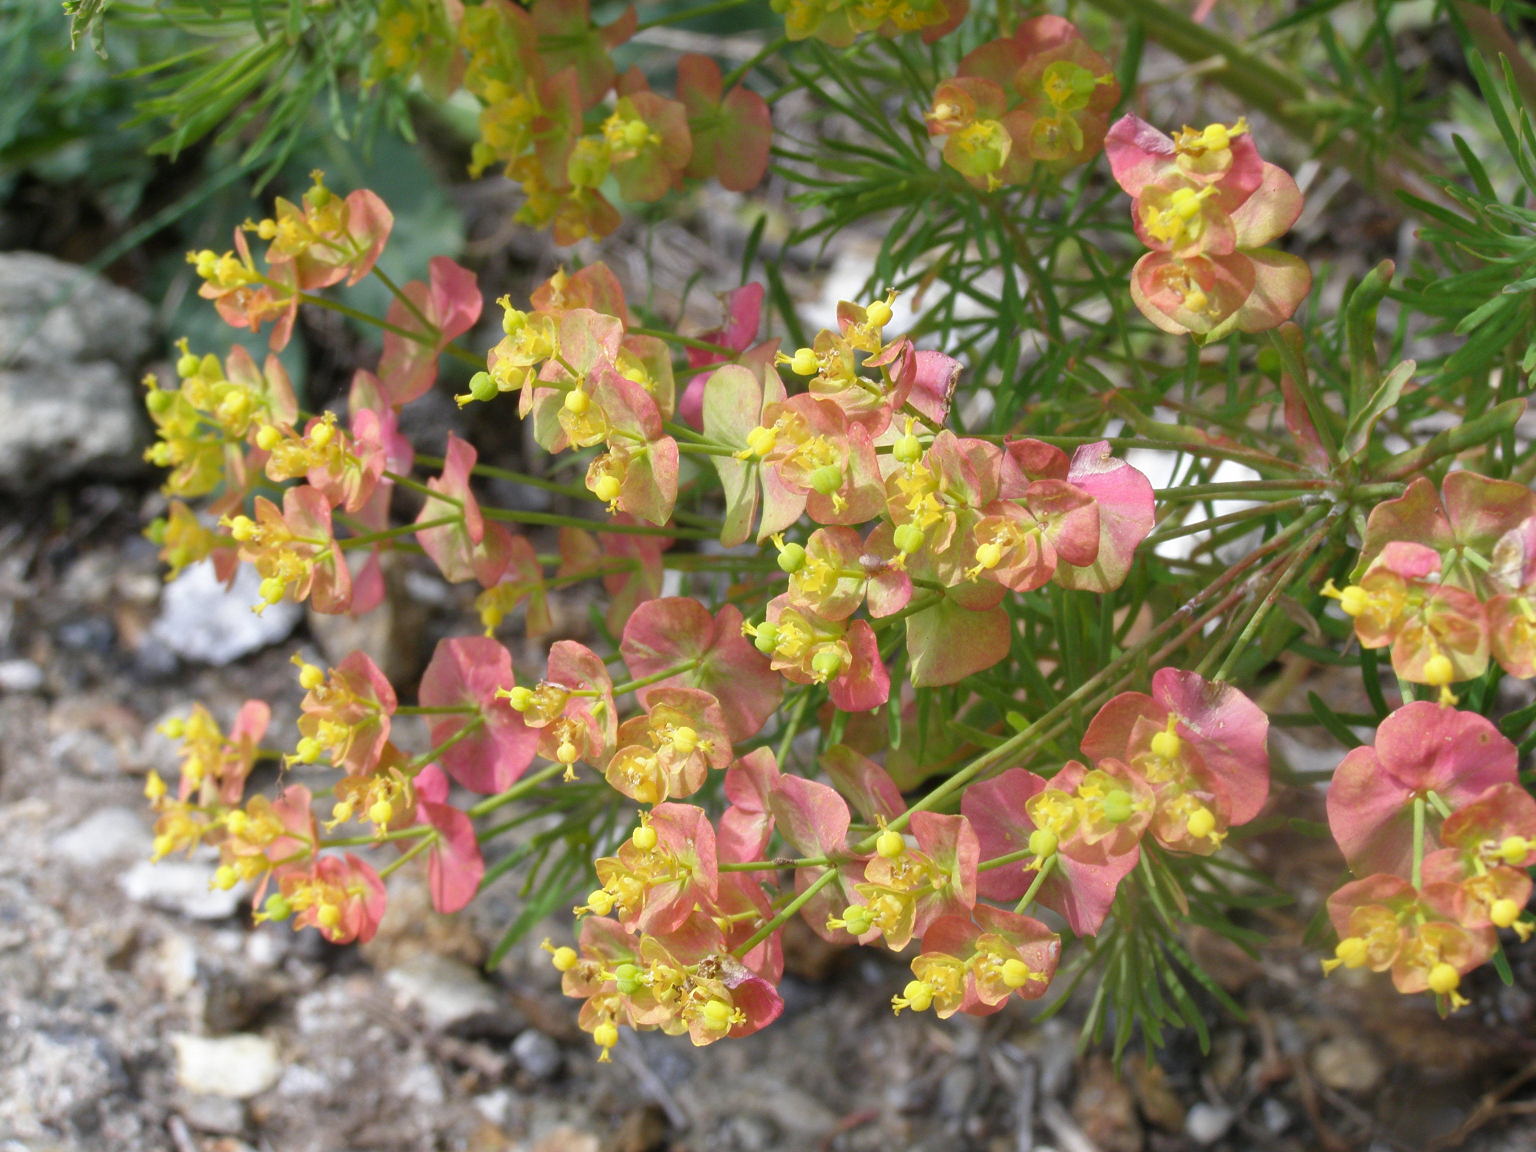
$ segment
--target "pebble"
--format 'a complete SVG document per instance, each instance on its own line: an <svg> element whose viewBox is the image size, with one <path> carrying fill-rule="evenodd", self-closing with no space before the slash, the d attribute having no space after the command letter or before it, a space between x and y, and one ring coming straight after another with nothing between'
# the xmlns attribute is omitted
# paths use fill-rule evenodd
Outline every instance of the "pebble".
<svg viewBox="0 0 1536 1152"><path fill-rule="evenodd" d="M1266 1097L1261 1105L1260 1119L1267 1131L1274 1135L1279 1135L1289 1128L1292 1122L1292 1117L1289 1111L1283 1103L1274 1097Z"/></svg>
<svg viewBox="0 0 1536 1152"><path fill-rule="evenodd" d="M1201 1145L1210 1145L1222 1138L1235 1122L1235 1114L1229 1107L1199 1102L1190 1107L1186 1117L1185 1130L1190 1139Z"/></svg>
<svg viewBox="0 0 1536 1152"><path fill-rule="evenodd" d="M301 1064L292 1064L285 1069L277 1085L278 1094L286 1097L319 1095L331 1089L331 1081L322 1073L309 1066Z"/></svg>
<svg viewBox="0 0 1536 1152"><path fill-rule="evenodd" d="M146 859L152 851L152 834L144 815L140 811L124 807L108 807L97 810L56 838L53 845L55 852L65 860L83 869L92 870L109 863Z"/></svg>
<svg viewBox="0 0 1536 1152"><path fill-rule="evenodd" d="M394 1086L394 1091L423 1105L430 1106L442 1105L446 1097L442 1080L436 1069L430 1063L418 1063L406 1069L397 1079Z"/></svg>
<svg viewBox="0 0 1536 1152"><path fill-rule="evenodd" d="M510 1046L511 1053L523 1070L536 1079L545 1080L553 1078L560 1070L563 1060L559 1046L551 1038L535 1029L526 1029L515 1037Z"/></svg>
<svg viewBox="0 0 1536 1152"><path fill-rule="evenodd" d="M178 1112L190 1127L204 1133L225 1135L237 1133L244 1127L245 1120L244 1107L240 1100L226 1096L202 1094L188 1096L178 1103Z"/></svg>
<svg viewBox="0 0 1536 1152"><path fill-rule="evenodd" d="M154 950L153 966L159 981L161 993L168 999L178 999L188 994L197 986L198 952L196 943L192 937L182 933L168 933Z"/></svg>
<svg viewBox="0 0 1536 1152"><path fill-rule="evenodd" d="M69 374L58 370L65 363L113 362L125 369L134 369L150 349L153 338L153 308L140 297L113 284L99 274L40 253L17 251L0 254L0 346L6 349L8 363L51 371L50 389L58 390Z"/></svg>
<svg viewBox="0 0 1536 1152"><path fill-rule="evenodd" d="M0 661L0 693L11 694L31 694L41 691L45 683L45 671L37 664L27 659L11 659Z"/></svg>
<svg viewBox="0 0 1536 1152"><path fill-rule="evenodd" d="M489 985L468 964L443 956L424 952L385 972L385 981L403 1002L419 1008L430 1028L444 1029L480 1013L493 1013L501 1009L501 1002Z"/></svg>
<svg viewBox="0 0 1536 1152"><path fill-rule="evenodd" d="M514 1114L514 1097L510 1090L503 1088L498 1088L491 1091L471 1098L471 1103L478 1113L489 1123L498 1127L506 1127Z"/></svg>
<svg viewBox="0 0 1536 1152"><path fill-rule="evenodd" d="M6 1127L21 1135L40 1136L44 1131L78 1123L108 1107L126 1088L129 1082L120 1055L106 1038L79 1028L64 1026L23 1033L19 1044L9 1047L8 1067L0 1065L0 1111Z"/></svg>
<svg viewBox="0 0 1536 1152"><path fill-rule="evenodd" d="M227 590L215 575L210 562L193 565L164 587L159 614L151 626L150 634L181 658L218 666L288 638L303 616L303 607L286 601L269 606L260 615L251 608L261 600L258 590L261 578L249 564L240 566L232 587Z"/></svg>
<svg viewBox="0 0 1536 1152"><path fill-rule="evenodd" d="M265 1037L253 1034L237 1034L221 1037L201 1037L174 1032L169 1038L175 1051L177 1083L192 1094L221 1096L236 1100L250 1099L276 1085L284 1070L276 1044Z"/></svg>
<svg viewBox="0 0 1536 1152"><path fill-rule="evenodd" d="M115 744L99 732L84 730L74 730L62 733L50 740L48 747L49 758L55 767L64 769L83 776L106 779L121 775L122 759Z"/></svg>
<svg viewBox="0 0 1536 1152"><path fill-rule="evenodd" d="M1342 1035L1323 1041L1314 1051L1311 1058L1313 1074L1325 1085L1336 1090L1360 1093L1368 1093L1378 1085L1383 1075L1383 1066L1369 1044L1353 1036Z"/></svg>
<svg viewBox="0 0 1536 1152"><path fill-rule="evenodd" d="M209 887L215 868L215 864L181 859L168 859L155 863L144 860L136 864L121 877L120 883L126 895L136 902L149 904L197 920L219 920L235 914L243 898L244 886L223 890Z"/></svg>

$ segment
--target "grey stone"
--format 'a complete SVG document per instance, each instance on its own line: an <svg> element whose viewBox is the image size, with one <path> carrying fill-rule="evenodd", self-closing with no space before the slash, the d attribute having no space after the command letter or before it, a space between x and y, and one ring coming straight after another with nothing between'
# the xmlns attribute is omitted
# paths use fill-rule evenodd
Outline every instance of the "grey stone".
<svg viewBox="0 0 1536 1152"><path fill-rule="evenodd" d="M245 1120L244 1107L240 1100L224 1096L203 1094L199 1095L188 1094L178 1105L178 1112L190 1127L204 1133L217 1134L235 1134L243 1129Z"/></svg>
<svg viewBox="0 0 1536 1152"><path fill-rule="evenodd" d="M536 1079L545 1080L552 1078L560 1071L563 1061L559 1046L548 1036L534 1029L526 1029L515 1037L510 1046L511 1053L523 1070Z"/></svg>
<svg viewBox="0 0 1536 1152"><path fill-rule="evenodd" d="M94 731L76 729L61 733L50 741L48 749L50 761L57 767L69 770L83 776L106 779L121 775L121 760L117 748L106 736Z"/></svg>
<svg viewBox="0 0 1536 1152"><path fill-rule="evenodd" d="M39 692L45 685L45 675L43 669L34 662L24 659L0 660L0 692L11 694L29 694Z"/></svg>
<svg viewBox="0 0 1536 1152"><path fill-rule="evenodd" d="M292 1064L285 1069L277 1085L277 1094L288 1097L315 1096L328 1092L331 1088L331 1081L322 1073L307 1065L299 1064Z"/></svg>
<svg viewBox="0 0 1536 1152"><path fill-rule="evenodd" d="M158 862L140 861L121 877L121 886L130 899L155 906L197 920L214 920L227 918L235 913L243 896L243 886L227 890L209 888L216 866L212 863L180 859L167 859Z"/></svg>
<svg viewBox="0 0 1536 1152"><path fill-rule="evenodd" d="M153 314L149 305L135 294L114 285L97 274L37 252L0 252L0 366L54 369L65 363L107 362L127 371L136 368L149 352L153 338Z"/></svg>
<svg viewBox="0 0 1536 1152"><path fill-rule="evenodd" d="M142 452L148 441L147 424L140 411L140 399L118 366L99 361L86 364L64 364L52 369L0 370L0 488L18 492L36 491L79 476L125 477L143 470Z"/></svg>
<svg viewBox="0 0 1536 1152"><path fill-rule="evenodd" d="M1211 1145L1225 1135L1235 1121L1235 1114L1230 1108L1199 1101L1189 1109L1186 1117L1185 1132L1196 1144Z"/></svg>
<svg viewBox="0 0 1536 1152"><path fill-rule="evenodd" d="M97 810L56 838L53 846L64 859L83 869L93 869L107 863L147 858L152 850L152 835L144 816L140 811L122 807L111 807Z"/></svg>
<svg viewBox="0 0 1536 1152"><path fill-rule="evenodd" d="M502 1002L472 967L451 958L423 952L385 973L385 981L403 1001L420 1009L428 1025L437 1029L443 1029L478 1014L497 1012Z"/></svg>
<svg viewBox="0 0 1536 1152"><path fill-rule="evenodd" d="M1347 1035L1341 1035L1329 1039L1318 1045L1311 1058L1313 1074L1326 1086L1340 1091L1368 1093L1375 1089L1385 1073L1382 1064L1369 1044L1359 1038Z"/></svg>
<svg viewBox="0 0 1536 1152"><path fill-rule="evenodd" d="M395 1084L394 1091L404 1097L412 1099L424 1106L439 1106L445 1101L446 1095L441 1076L431 1064L423 1062L412 1065L401 1074Z"/></svg>
<svg viewBox="0 0 1536 1152"><path fill-rule="evenodd" d="M227 590L214 574L211 563L193 565L165 587L159 615L151 626L151 635L180 657L213 665L223 665L259 649L288 638L304 613L301 606L285 601L269 606L259 614L251 609L261 600L258 590L261 578L250 565L242 565L237 571L233 586Z"/></svg>
<svg viewBox="0 0 1536 1152"><path fill-rule="evenodd" d="M13 1135L35 1137L66 1127L88 1131L99 1127L103 1111L111 1109L111 1098L123 1092L129 1083L120 1055L105 1038L76 1027L45 1028L23 1036L19 1045L8 1050L15 1059L7 1059L0 1071L0 1099L11 1105L5 1120Z"/></svg>
<svg viewBox="0 0 1536 1152"><path fill-rule="evenodd" d="M215 1095L237 1100L249 1099L276 1085L283 1070L276 1044L266 1037L249 1033L218 1037L201 1037L177 1032L169 1037L175 1052L177 1082L186 1091L195 1095Z"/></svg>

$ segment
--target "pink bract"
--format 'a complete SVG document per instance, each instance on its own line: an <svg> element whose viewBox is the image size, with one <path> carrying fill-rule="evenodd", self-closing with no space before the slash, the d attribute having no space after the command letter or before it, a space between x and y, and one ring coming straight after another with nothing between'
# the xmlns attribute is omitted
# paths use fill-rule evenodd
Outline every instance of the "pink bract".
<svg viewBox="0 0 1536 1152"><path fill-rule="evenodd" d="M1330 829L1353 872L1407 875L1412 862L1412 802L1432 791L1454 810L1474 801L1492 786L1517 782L1517 749L1484 717L1427 701L1407 703L1387 717L1378 728L1375 744L1352 749L1338 766L1326 798Z"/></svg>

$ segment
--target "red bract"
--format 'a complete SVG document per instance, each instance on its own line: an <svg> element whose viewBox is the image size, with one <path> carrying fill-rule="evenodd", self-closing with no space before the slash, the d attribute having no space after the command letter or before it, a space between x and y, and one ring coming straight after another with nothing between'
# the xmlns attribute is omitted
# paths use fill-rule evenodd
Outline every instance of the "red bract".
<svg viewBox="0 0 1536 1152"><path fill-rule="evenodd" d="M679 687L659 687L647 693L645 704L647 715L634 717L620 725L617 736L618 749L605 767L604 776L617 791L643 804L657 804L670 798L691 795L703 785L710 768L723 769L732 761L731 747L718 701L706 691Z"/></svg>
<svg viewBox="0 0 1536 1152"><path fill-rule="evenodd" d="M532 761L539 734L527 726L502 693L516 684L509 652L495 640L485 637L460 637L441 640L420 682L419 697L422 706L440 709L459 708L461 712L430 717L432 743L445 748L437 755L450 775L463 786L478 793L502 792L518 780Z"/></svg>
<svg viewBox="0 0 1536 1152"><path fill-rule="evenodd" d="M656 834L647 848L638 847L634 836L624 842L615 856L600 858L594 865L603 887L589 896L586 908L602 916L612 909L627 928L664 936L678 929L699 907L711 909L717 888L717 861L714 831L707 814L701 808L668 802L651 810L646 823Z"/></svg>
<svg viewBox="0 0 1536 1152"><path fill-rule="evenodd" d="M1110 911L1119 883L1139 861L1139 845L1121 855L1087 863L1058 850L1061 837L1034 839L1037 828L1029 803L1050 789L1068 797L1084 770L1081 765L1071 764L1051 781L1021 769L1010 769L997 777L974 784L962 796L962 811L975 827L982 861L1027 851L1031 856L1012 864L981 869L978 874L978 894L992 900L1011 901L1020 899L1035 880L1037 871L1047 857L1056 856L1050 872L1037 891L1036 902L1061 914L1077 936L1095 936Z"/></svg>
<svg viewBox="0 0 1536 1152"><path fill-rule="evenodd" d="M275 802L262 795L253 796L243 809L232 810L225 818L225 834L219 843L221 863L232 868L237 876L244 879L258 879L257 904L265 892L277 865L306 857L313 853L318 840L317 825L311 809L312 793L304 785L291 785L284 789Z"/></svg>
<svg viewBox="0 0 1536 1152"><path fill-rule="evenodd" d="M880 706L889 698L890 680L879 653L878 641L869 622L862 620L830 620L794 607L786 594L768 602L765 621L751 629L758 650L770 656L771 667L796 684L825 684L835 707L848 712L866 711Z"/></svg>
<svg viewBox="0 0 1536 1152"><path fill-rule="evenodd" d="M282 512L266 497L255 498L255 520L240 515L226 521L239 547L240 558L252 564L263 578L260 588L262 602L255 607L257 611L286 597L300 603L308 597L316 611L336 614L348 610L351 598L351 573L334 536L330 505L320 491L305 484L285 490Z"/></svg>
<svg viewBox="0 0 1536 1152"><path fill-rule="evenodd" d="M1267 717L1247 697L1228 684L1208 681L1194 673L1165 668L1153 674L1153 694L1124 693L1108 702L1092 720L1082 742L1083 752L1093 760L1120 759L1148 780L1158 800L1152 833L1169 848L1206 854L1216 850L1229 827L1246 823L1259 813L1268 795Z"/></svg>
<svg viewBox="0 0 1536 1152"><path fill-rule="evenodd" d="M538 754L571 767L580 759L596 765L614 749L617 732L617 719L612 680L602 659L585 646L573 641L558 641L550 649L545 677L534 689L514 688L505 693L514 709L521 714L526 725L539 731Z"/></svg>
<svg viewBox="0 0 1536 1152"><path fill-rule="evenodd" d="M1098 510L1099 548L1091 561L1082 564L1063 553L1053 580L1063 587L1104 594L1121 586L1129 570L1135 550L1150 532L1154 523L1154 496L1151 483L1137 468L1113 456L1107 441L1077 447L1071 459L1066 478L1069 484L1094 499Z"/></svg>
<svg viewBox="0 0 1536 1152"><path fill-rule="evenodd" d="M288 343L297 314L300 291L292 263L282 263L270 268L265 276L256 269L244 232L237 228L234 235L235 252L227 252L221 256L211 250L191 253L188 258L204 282L199 289L199 295L212 301L221 318L232 326L258 332L263 322L275 322L268 341L272 352L280 352Z"/></svg>
<svg viewBox="0 0 1536 1152"><path fill-rule="evenodd" d="M701 689L718 699L733 743L748 740L758 732L777 707L782 694L782 683L764 656L743 636L741 613L729 604L713 615L698 601L684 597L667 597L648 601L639 607L626 625L619 648L627 668L636 680L665 675L655 686L676 685ZM641 700L646 700L646 689L640 690Z"/></svg>
<svg viewBox="0 0 1536 1152"><path fill-rule="evenodd" d="M484 874L485 866L472 821L466 813L447 802L448 779L436 765L427 765L415 779L418 821L435 829L434 842L428 853L428 880L433 907L439 912L446 914L461 910L475 897Z"/></svg>
<svg viewBox="0 0 1536 1152"><path fill-rule="evenodd" d="M855 884L855 891L862 897L888 948L902 950L914 935L922 935L940 916L966 914L975 905L979 844L969 822L963 815L944 815L923 811L912 814L909 826L917 847L904 846L892 856L878 851L864 866L865 883Z"/></svg>
<svg viewBox="0 0 1536 1152"><path fill-rule="evenodd" d="M765 290L761 283L750 283L721 296L725 320L721 328L702 333L698 339L717 348L688 347L685 351L689 369L716 368L734 360L750 366L749 370L760 373L771 364L778 345L777 338L755 344L761 321L761 311ZM702 371L690 378L678 407L679 417L692 427L703 430L704 425L703 408L704 390L711 373Z"/></svg>
<svg viewBox="0 0 1536 1152"><path fill-rule="evenodd" d="M393 216L378 195L366 189L356 190L342 199L325 187L321 173L314 172L314 185L304 194L302 207L277 197L274 217L245 227L270 242L265 259L274 268L291 264L295 283L300 290L311 291L345 281L352 286L369 274L383 249L392 228Z"/></svg>
<svg viewBox="0 0 1536 1152"><path fill-rule="evenodd" d="M1301 212L1302 198L1292 177L1260 159L1243 120L1231 127L1216 123L1200 131L1185 129L1172 139L1131 115L1112 126L1105 143L1116 180L1134 199L1132 217L1139 236L1153 251L1136 263L1131 282L1132 298L1147 319L1171 334L1192 333L1205 342L1237 330L1256 332L1274 328L1290 317L1310 288L1310 273L1303 261L1266 246L1287 230Z"/></svg>
<svg viewBox="0 0 1536 1152"><path fill-rule="evenodd" d="M686 172L688 177L717 179L724 188L742 193L758 186L767 170L771 137L770 111L762 97L740 85L725 94L719 66L708 56L685 54L677 60L677 95L687 110L692 149Z"/></svg>
<svg viewBox="0 0 1536 1152"><path fill-rule="evenodd" d="M1408 875L1413 856L1412 827L1413 802L1432 792L1454 810L1472 802L1493 785L1517 782L1517 755L1515 747L1484 717L1426 701L1406 704L1384 719L1378 729L1374 746L1363 746L1349 751L1337 769L1327 795L1329 826L1351 869L1358 874L1377 872Z"/></svg>
<svg viewBox="0 0 1536 1152"><path fill-rule="evenodd" d="M1037 162L1056 170L1086 162L1101 149L1109 114L1120 97L1109 63L1086 43L1072 24L1052 14L1021 22L1012 34L980 46L962 59L956 78L940 83L927 119L930 133L948 135L943 158L974 185L985 190L1026 181Z"/></svg>
<svg viewBox="0 0 1536 1152"><path fill-rule="evenodd" d="M477 451L468 443L450 432L442 477L427 480L427 487L446 499L426 498L416 523L433 526L420 528L416 535L423 549L438 566L445 578L452 582L475 580L488 588L498 581L508 562L511 536L504 526L484 519L469 484L469 477L477 458Z"/></svg>
<svg viewBox="0 0 1536 1152"><path fill-rule="evenodd" d="M884 768L848 746L839 744L829 747L821 756L820 765L839 792L866 823L876 824L895 819L906 809L900 790Z"/></svg>
<svg viewBox="0 0 1536 1152"><path fill-rule="evenodd" d="M848 853L847 834L852 820L847 803L835 788L791 774L780 775L768 800L768 812L776 829L802 858L830 858L838 861L832 881L821 886L800 911L803 918L819 936L835 943L845 943L851 936L866 944L879 936L881 929L871 917L855 922L840 918L865 901L854 889L863 879L866 856L855 856ZM802 892L826 870L817 865L795 870L796 892Z"/></svg>
<svg viewBox="0 0 1536 1152"><path fill-rule="evenodd" d="M1491 928L1468 929L1455 921L1453 907L1458 895L1452 884L1432 884L1420 892L1396 875L1375 874L1344 886L1328 900L1329 916L1341 938L1335 959L1324 963L1325 972L1340 965L1390 972L1396 989L1406 994L1429 991L1450 997L1452 1007L1467 1003L1456 992L1462 975L1488 960L1497 939Z"/></svg>
<svg viewBox="0 0 1536 1152"><path fill-rule="evenodd" d="M473 328L480 315L483 302L474 273L444 256L430 260L430 285L414 280L401 289L410 305L397 299L392 302L385 321L393 327L385 330L378 374L390 404L399 407L423 395L437 379L439 356L451 341Z"/></svg>
<svg viewBox="0 0 1536 1152"><path fill-rule="evenodd" d="M759 528L759 540L786 529L804 513L820 525L858 524L876 517L884 504L873 441L863 425L849 420L843 408L834 402L803 393L763 409L762 424L748 433L746 459L759 458L763 498L762 522ZM708 418L708 394L706 390L706 422Z"/></svg>
<svg viewBox="0 0 1536 1152"><path fill-rule="evenodd" d="M353 775L368 775L378 763L389 736L397 699L394 689L372 660L362 652L351 653L304 696L298 726L303 736L294 759L304 763L315 763L323 753L332 763Z"/></svg>
<svg viewBox="0 0 1536 1152"><path fill-rule="evenodd" d="M911 962L915 979L893 1003L899 1012L902 1007L924 1008L928 999L937 1016L944 1019L958 1011L980 1016L998 1011L1015 992L1024 999L1037 999L1044 995L1056 970L1060 952L1060 938L1042 923L1029 917L984 905L976 905L968 915L945 916L935 920L922 937L921 954Z"/></svg>
<svg viewBox="0 0 1536 1152"><path fill-rule="evenodd" d="M729 805L719 818L717 830L717 850L721 861L744 862L760 859L772 836L775 821L769 804L780 778L774 754L769 747L754 750L733 763L725 772L723 790Z"/></svg>
<svg viewBox="0 0 1536 1152"><path fill-rule="evenodd" d="M372 939L385 911L386 893L382 882L373 868L360 858L349 853L344 856L325 856L317 858L307 867L295 867L280 871L278 879L281 896L294 913L294 928L314 926L333 944L365 943Z"/></svg>

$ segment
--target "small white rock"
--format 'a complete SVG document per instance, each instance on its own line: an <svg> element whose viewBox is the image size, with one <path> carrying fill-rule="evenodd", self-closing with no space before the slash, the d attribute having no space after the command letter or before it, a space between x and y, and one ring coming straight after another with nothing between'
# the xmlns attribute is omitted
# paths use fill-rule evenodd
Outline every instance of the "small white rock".
<svg viewBox="0 0 1536 1152"><path fill-rule="evenodd" d="M502 1005L495 994L471 966L447 957L424 953L408 960L384 974L386 982L405 1003L419 1007L430 1027L441 1029L480 1013L497 1011Z"/></svg>
<svg viewBox="0 0 1536 1152"><path fill-rule="evenodd" d="M1198 1102L1190 1108L1187 1114L1185 1128L1187 1135L1198 1144L1207 1145L1215 1143L1229 1130L1235 1119L1235 1115L1231 1109L1203 1102Z"/></svg>
<svg viewBox="0 0 1536 1152"><path fill-rule="evenodd" d="M306 1065L294 1064L286 1068L277 1085L277 1092L283 1096L316 1096L331 1089L331 1082L324 1074Z"/></svg>
<svg viewBox="0 0 1536 1152"><path fill-rule="evenodd" d="M237 1034L214 1038L175 1033L169 1037L176 1053L176 1079L182 1088L194 1094L222 1096L234 1099L248 1099L269 1089L277 1083L283 1071L276 1044L265 1037L253 1034Z"/></svg>
<svg viewBox="0 0 1536 1152"><path fill-rule="evenodd" d="M510 1047L512 1054L520 1066L534 1078L542 1080L553 1077L561 1067L562 1055L559 1047L553 1039L534 1029L525 1029L514 1038Z"/></svg>
<svg viewBox="0 0 1536 1152"><path fill-rule="evenodd" d="M0 693L13 694L28 694L40 691L45 683L45 675L43 669L34 662L24 659L0 660Z"/></svg>
<svg viewBox="0 0 1536 1152"><path fill-rule="evenodd" d="M239 567L233 586L227 591L215 575L211 562L195 564L166 586L162 597L160 614L151 626L151 635L182 658L221 666L249 653L285 639L297 625L304 611L299 605L285 601L270 606L258 615L251 607L260 601L259 586L261 578L249 564Z"/></svg>
<svg viewBox="0 0 1536 1152"><path fill-rule="evenodd" d="M199 920L219 920L235 914L243 894L243 884L228 890L209 888L216 865L196 861L169 859L154 863L142 859L121 877L120 884L128 898Z"/></svg>
<svg viewBox="0 0 1536 1152"><path fill-rule="evenodd" d="M190 936L180 933L171 933L164 937L155 951L155 970L159 977L162 992L170 999L180 999L197 986L197 969L198 955L196 942Z"/></svg>
<svg viewBox="0 0 1536 1152"><path fill-rule="evenodd" d="M110 862L147 859L151 851L153 839L148 823L138 810L121 807L110 807L97 810L56 838L54 844L56 851L66 860L85 869L94 869Z"/></svg>
<svg viewBox="0 0 1536 1152"><path fill-rule="evenodd" d="M394 1091L405 1097L413 1099L422 1105L431 1106L441 1105L446 1097L441 1077L433 1066L427 1063L421 1063L408 1068L396 1081Z"/></svg>

